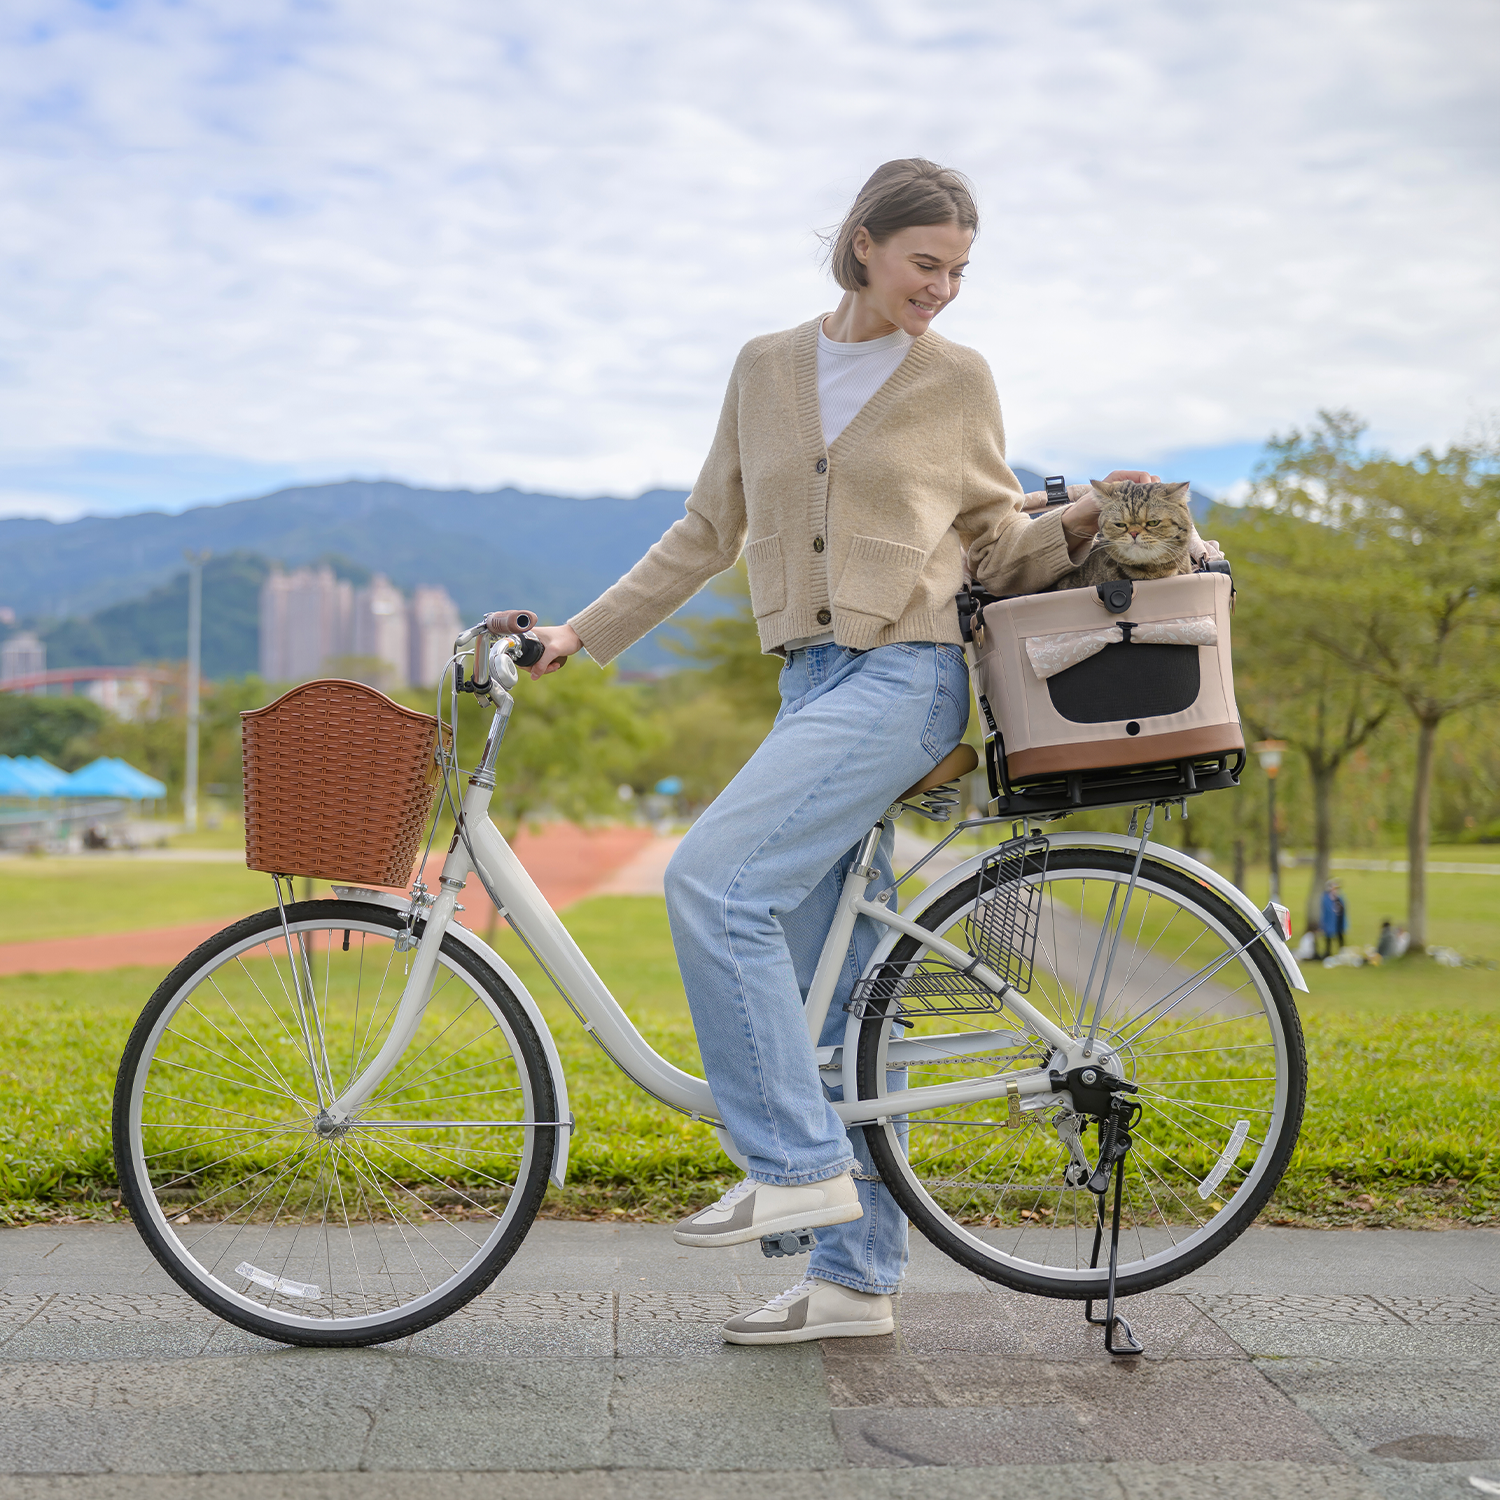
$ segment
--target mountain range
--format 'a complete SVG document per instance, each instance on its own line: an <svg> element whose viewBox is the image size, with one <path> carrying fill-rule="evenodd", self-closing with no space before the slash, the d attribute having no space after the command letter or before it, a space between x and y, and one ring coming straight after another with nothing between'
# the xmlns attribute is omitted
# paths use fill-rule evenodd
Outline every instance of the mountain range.
<svg viewBox="0 0 1500 1500"><path fill-rule="evenodd" d="M179 658L185 654L186 550L209 550L204 591L204 669L212 677L254 670L256 597L267 568L327 562L355 582L380 571L405 590L436 583L449 590L465 619L499 607L534 607L545 619L562 620L588 603L632 565L681 514L686 491L657 489L632 498L569 498L504 488L487 492L421 489L393 481L353 481L286 488L264 496L200 506L174 514L154 512L64 521L0 518L0 555L6 559L0 601L49 638L49 665L98 664ZM644 669L678 660L650 637L627 654L625 665ZM1024 489L1042 489L1042 476L1017 468ZM687 609L713 610L713 596L700 596ZM1195 512L1209 503L1195 494Z"/></svg>

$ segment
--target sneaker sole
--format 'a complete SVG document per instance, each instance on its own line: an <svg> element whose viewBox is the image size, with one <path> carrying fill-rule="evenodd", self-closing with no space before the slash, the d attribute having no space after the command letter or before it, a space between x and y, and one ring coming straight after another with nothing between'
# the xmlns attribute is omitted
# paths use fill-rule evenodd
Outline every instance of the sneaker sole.
<svg viewBox="0 0 1500 1500"><path fill-rule="evenodd" d="M778 1344L819 1340L829 1338L889 1335L894 1332L895 1325L893 1316L880 1320L830 1324L814 1327L805 1327L795 1330L769 1330L764 1333L751 1333L721 1329L721 1335L725 1342L741 1345Z"/></svg>
<svg viewBox="0 0 1500 1500"><path fill-rule="evenodd" d="M763 1236L806 1228L827 1227L861 1219L864 1212L862 1205L856 1202L810 1215L806 1213L779 1217L735 1231L716 1233L711 1231L700 1233L675 1229L673 1236L675 1243L694 1248L720 1248L755 1241Z"/></svg>

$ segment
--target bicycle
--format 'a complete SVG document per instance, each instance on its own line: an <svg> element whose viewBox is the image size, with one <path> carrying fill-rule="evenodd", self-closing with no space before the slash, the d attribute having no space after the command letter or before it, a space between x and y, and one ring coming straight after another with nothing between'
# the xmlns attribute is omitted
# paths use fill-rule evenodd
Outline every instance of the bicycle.
<svg viewBox="0 0 1500 1500"><path fill-rule="evenodd" d="M646 1094L710 1127L735 1158L707 1083L660 1058L618 1005L487 815L519 670L540 657L530 614L491 614L455 642L451 721L460 688L494 710L482 759L459 790L454 757L439 745L444 798L457 825L436 893L416 881L409 896L339 885L333 900L289 901L276 878L276 906L232 925L189 954L159 986L134 1028L120 1066L113 1117L121 1196L157 1260L188 1293L230 1323L282 1343L346 1347L400 1338L435 1323L481 1293L505 1267L531 1226L550 1180L562 1185L574 1121L559 1055L537 1003L498 954L454 916L471 870L595 1042ZM976 754L960 745L865 834L806 1002L807 1025L817 1044L856 918L866 915L887 930L848 1004L843 1043L817 1049L823 1078L844 1088L838 1115L865 1130L877 1168L905 1213L930 1241L973 1272L1019 1291L1082 1301L1112 1354L1141 1349L1114 1299L1167 1284L1215 1257L1255 1219L1281 1177L1298 1134L1305 1093L1305 1055L1291 988L1306 989L1289 949L1286 909L1255 905L1213 869L1149 839L1155 814L1178 798L1143 800L1126 835L1044 835L1033 817L897 907L898 888L962 831L998 825L1002 817L968 818L892 886L871 893L873 855L886 823L910 809L946 821ZM809 1231L762 1244L767 1254L795 1253L814 1242Z"/></svg>

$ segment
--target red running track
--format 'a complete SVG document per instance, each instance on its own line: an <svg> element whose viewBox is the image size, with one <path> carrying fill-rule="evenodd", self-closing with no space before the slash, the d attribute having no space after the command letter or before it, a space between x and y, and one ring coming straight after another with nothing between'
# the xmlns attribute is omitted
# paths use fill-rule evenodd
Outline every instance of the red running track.
<svg viewBox="0 0 1500 1500"><path fill-rule="evenodd" d="M88 935L0 945L0 975L70 971L98 971L133 965L167 971L190 951L243 913L204 923L120 933ZM570 824L552 824L535 833L525 828L512 843L519 857L554 909L561 909L585 897L639 853L654 838L651 830L634 827L581 828ZM493 908L474 875L470 876L463 898L465 925L484 928ZM426 864L427 885L435 890L443 856L436 853ZM101 865L101 873L121 867Z"/></svg>

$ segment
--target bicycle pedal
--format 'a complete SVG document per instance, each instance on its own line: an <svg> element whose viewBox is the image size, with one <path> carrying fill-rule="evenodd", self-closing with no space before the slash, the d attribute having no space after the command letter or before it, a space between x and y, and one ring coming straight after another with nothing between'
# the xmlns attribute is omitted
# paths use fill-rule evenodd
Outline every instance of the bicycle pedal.
<svg viewBox="0 0 1500 1500"><path fill-rule="evenodd" d="M769 1258L807 1254L817 1245L817 1238L813 1229L802 1229L761 1236L760 1242L763 1255Z"/></svg>

